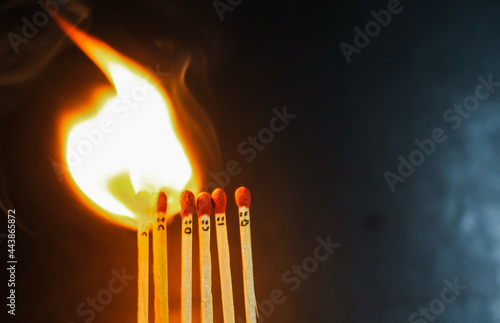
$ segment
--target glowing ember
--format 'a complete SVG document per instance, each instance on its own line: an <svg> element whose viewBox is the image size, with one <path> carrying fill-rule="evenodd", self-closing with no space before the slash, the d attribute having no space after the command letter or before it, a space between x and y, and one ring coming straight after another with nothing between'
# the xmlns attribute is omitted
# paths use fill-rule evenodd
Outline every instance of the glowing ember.
<svg viewBox="0 0 500 323"><path fill-rule="evenodd" d="M63 144L65 160L77 191L84 201L102 214L104 209L108 213L108 217L124 225L136 226L135 218L138 213L131 202L138 191L144 190L152 192L161 188L166 191L169 199L169 216L178 213L180 193L185 189L196 191L197 185L194 178L192 167L173 125L174 121L171 101L147 71L121 55L104 43L85 34L58 18L59 23L72 39L100 68L115 87L116 92L101 95L99 102L94 106L89 108L90 113L72 120L64 131L65 144Z"/></svg>

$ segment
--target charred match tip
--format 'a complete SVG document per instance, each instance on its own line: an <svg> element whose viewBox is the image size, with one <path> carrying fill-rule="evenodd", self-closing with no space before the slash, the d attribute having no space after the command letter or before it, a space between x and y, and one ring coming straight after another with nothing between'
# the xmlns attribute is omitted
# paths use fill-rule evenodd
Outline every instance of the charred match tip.
<svg viewBox="0 0 500 323"><path fill-rule="evenodd" d="M220 188L216 188L212 193L212 197L214 204L215 209L215 213L218 214L224 213L226 208L227 202L227 198L226 194L224 190Z"/></svg>
<svg viewBox="0 0 500 323"><path fill-rule="evenodd" d="M180 197L181 203L181 214L180 212L181 217L185 217L193 213L195 208L195 199L194 195L191 191L187 190L186 190L181 193L181 199Z"/></svg>
<svg viewBox="0 0 500 323"><path fill-rule="evenodd" d="M235 193L235 197L236 203L238 207L245 207L249 208L250 206L251 198L250 191L246 188L242 186L237 189Z"/></svg>
<svg viewBox="0 0 500 323"><path fill-rule="evenodd" d="M210 195L206 192L201 192L197 197L196 202L196 206L199 218L203 215L207 215L210 216L212 209L212 199Z"/></svg>
<svg viewBox="0 0 500 323"><path fill-rule="evenodd" d="M161 191L160 191L158 195L156 207L156 210L157 212L166 213L167 207L167 197L165 192Z"/></svg>

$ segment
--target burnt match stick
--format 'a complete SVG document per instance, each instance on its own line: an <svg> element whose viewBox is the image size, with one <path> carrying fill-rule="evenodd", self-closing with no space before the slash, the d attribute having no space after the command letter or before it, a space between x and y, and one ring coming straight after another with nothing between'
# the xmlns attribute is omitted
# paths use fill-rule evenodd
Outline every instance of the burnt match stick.
<svg viewBox="0 0 500 323"><path fill-rule="evenodd" d="M180 214L182 219L182 249L181 272L181 323L192 323L192 219L195 206L195 201L194 194L187 190L182 192L180 199L181 205L181 210Z"/></svg>
<svg viewBox="0 0 500 323"><path fill-rule="evenodd" d="M168 292L168 273L167 250L167 225L166 221L167 201L167 197L164 192L160 191L157 199L155 217L156 221L153 227L153 249L154 271L154 277L155 297L154 301L155 315L155 323L169 323Z"/></svg>
<svg viewBox="0 0 500 323"><path fill-rule="evenodd" d="M241 187L236 190L235 195L236 203L239 209L240 225L240 231L242 255L244 283L245 308L246 312L246 323L256 323L257 308L254 285L253 272L252 248L251 241L250 218L250 214L249 210L251 198L249 190L245 187Z"/></svg>
<svg viewBox="0 0 500 323"><path fill-rule="evenodd" d="M221 288L223 309L224 321L226 323L235 323L234 308L230 262L230 258L228 238L225 209L226 209L227 199L226 195L223 189L218 188L212 192L212 198L214 202L216 225L217 241L219 265L220 270Z"/></svg>
<svg viewBox="0 0 500 323"><path fill-rule="evenodd" d="M137 234L138 240L138 323L148 323L149 285L149 235L151 219L151 214L150 197L148 193L144 191L140 191L136 196L136 208L139 214L137 214L138 228Z"/></svg>
<svg viewBox="0 0 500 323"><path fill-rule="evenodd" d="M210 241L210 216L212 209L212 198L208 193L203 192L198 195L196 202L197 211L199 219L199 242L200 264L200 270L201 276L200 280L201 290L201 323L213 323L213 303L212 299L211 266Z"/></svg>

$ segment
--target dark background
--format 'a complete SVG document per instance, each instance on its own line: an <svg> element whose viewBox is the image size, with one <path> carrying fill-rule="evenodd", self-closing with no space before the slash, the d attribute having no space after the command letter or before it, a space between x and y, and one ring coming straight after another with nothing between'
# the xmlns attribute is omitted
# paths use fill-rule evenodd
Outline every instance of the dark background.
<svg viewBox="0 0 500 323"><path fill-rule="evenodd" d="M244 1L220 20L211 1L113 1L74 2L60 8L63 13L74 7L82 19L81 27L144 66L160 65L162 71L169 71L169 62L161 57L165 41L197 54L187 83L215 126L221 151L221 169L231 160L238 160L243 170L226 186L236 312L237 317L244 317L239 239L233 193L238 186L245 185L252 191L252 230L256 291L259 302L270 299L271 291L281 289L287 300L263 316L262 322L408 322L410 315L440 297L446 280L468 286L466 290L436 318L436 322L499 322L500 222L499 216L500 170L499 94L495 92L454 131L442 118L444 112L474 93L479 77L499 79L500 48L498 44L500 5L494 1L402 1L403 10L347 64L339 45L342 41L353 45L354 29L374 20L369 11L386 9L388 1L259 1ZM88 316L78 315L75 307L107 286L114 269L136 275L136 233L101 221L74 198L65 181L60 182L52 164L59 159L58 131L60 114L70 105L85 99L96 84L107 84L98 68L50 22L16 55L7 39L8 32L20 32L23 16L30 17L41 8L34 2L13 1L1 6L1 149L2 206L17 209L17 258L16 321L8 315L9 322L84 322ZM413 140L429 138L434 128L442 128L448 137L403 183L397 183L392 193L383 175L386 170L397 174L399 154L406 158L416 147ZM269 125L274 108L281 110L286 104L288 112L297 115L249 164L236 148L240 143ZM313 255L318 238L327 238L342 245L294 290L281 277L287 270ZM93 322L135 322L137 285L135 279L93 318ZM178 217L168 227L172 316L179 312L180 221ZM215 321L222 322L216 251L212 255ZM2 258L7 254L6 237L1 238ZM196 267L194 273L195 298L199 288ZM0 233L7 231L5 218ZM195 322L199 304L195 302ZM8 309L2 304L2 316Z"/></svg>

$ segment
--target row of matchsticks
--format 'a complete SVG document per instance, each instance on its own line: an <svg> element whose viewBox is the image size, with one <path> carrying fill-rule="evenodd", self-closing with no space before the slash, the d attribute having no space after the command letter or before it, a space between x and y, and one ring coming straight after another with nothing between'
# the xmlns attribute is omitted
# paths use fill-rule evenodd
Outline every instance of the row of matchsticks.
<svg viewBox="0 0 500 323"><path fill-rule="evenodd" d="M182 192L180 200L181 207L182 227L181 301L181 323L192 323L192 234L193 214L196 207L198 216L200 267L201 305L201 323L213 323L213 309L211 271L210 236L210 215L215 208L217 244L221 283L221 289L224 323L234 323L235 319L227 228L225 211L227 202L226 193L221 189L215 189L211 195L205 192L200 193L195 200L194 194L189 191ZM164 192L160 192L157 199L154 217L154 224L152 232L153 248L154 282L154 310L156 323L164 323L169 321L168 293L167 248L167 234L166 225L167 197ZM239 209L241 244L243 269L246 322L255 323L257 319L257 310L253 278L253 269L249 210L251 198L249 190L242 186L235 191L235 200ZM149 247L149 231L152 221L139 223L138 238L139 265L138 282L138 323L148 323Z"/></svg>

